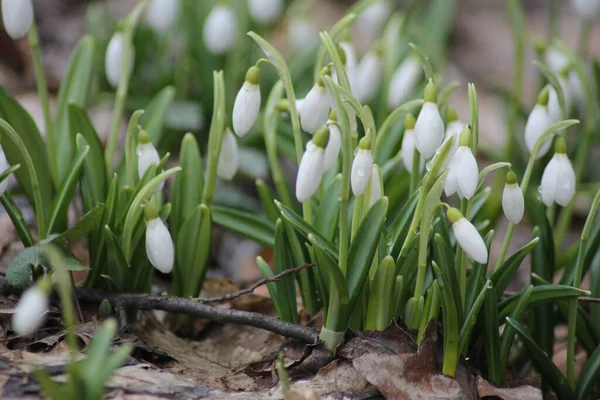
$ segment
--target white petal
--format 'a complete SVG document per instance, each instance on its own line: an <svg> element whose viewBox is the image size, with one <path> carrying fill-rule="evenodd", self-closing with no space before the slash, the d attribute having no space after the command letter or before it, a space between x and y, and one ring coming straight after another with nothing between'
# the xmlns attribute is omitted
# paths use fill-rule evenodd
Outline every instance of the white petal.
<svg viewBox="0 0 600 400"><path fill-rule="evenodd" d="M460 159L465 153L457 151L451 158L451 160L447 167L448 173L446 179L444 183L444 191L446 196L450 196L457 192L459 188L459 184L457 172L457 167L460 161Z"/></svg>
<svg viewBox="0 0 600 400"><path fill-rule="evenodd" d="M454 233L458 243L468 256L480 264L486 264L488 260L488 252L485 243L477 230L468 220L463 217L457 221L452 225Z"/></svg>
<svg viewBox="0 0 600 400"><path fill-rule="evenodd" d="M524 196L522 191L516 182L515 184L506 184L503 191L502 201L502 205L504 213L507 219L514 224L518 224L522 220L524 213Z"/></svg>
<svg viewBox="0 0 600 400"><path fill-rule="evenodd" d="M564 68L568 66L570 62L568 56L554 46L550 45L547 49L545 55L545 62L552 72L556 74L561 73Z"/></svg>
<svg viewBox="0 0 600 400"><path fill-rule="evenodd" d="M371 206L380 199L383 195L383 191L381 178L380 174L381 174L380 170L376 164L372 164L371 181L370 206Z"/></svg>
<svg viewBox="0 0 600 400"><path fill-rule="evenodd" d="M353 162L351 172L351 185L354 196L359 196L365 191L371 176L373 160L372 154L370 150L363 149L359 149Z"/></svg>
<svg viewBox="0 0 600 400"><path fill-rule="evenodd" d="M557 189L557 184L559 163L555 154L554 156L547 165L543 173L539 190L543 202L546 206L550 206L555 201Z"/></svg>
<svg viewBox="0 0 600 400"><path fill-rule="evenodd" d="M294 18L289 22L288 33L288 38L291 51L299 51L303 50L307 47L312 45L319 39L318 31L314 24L308 18Z"/></svg>
<svg viewBox="0 0 600 400"><path fill-rule="evenodd" d="M321 148L309 141L300 163L296 183L296 196L299 202L304 202L310 199L317 190L321 182L324 170L324 165L325 151Z"/></svg>
<svg viewBox="0 0 600 400"><path fill-rule="evenodd" d="M368 41L372 40L380 33L384 26L384 23L390 15L391 8L389 1L384 0L380 0L373 3L362 12L359 15L357 19L357 26L361 33L363 33Z"/></svg>
<svg viewBox="0 0 600 400"><path fill-rule="evenodd" d="M595 18L600 15L600 0L572 0L573 5L579 16L583 19L587 20L591 20Z"/></svg>
<svg viewBox="0 0 600 400"><path fill-rule="evenodd" d="M558 165L557 170L557 174L555 202L563 207L567 206L572 199L575 193L575 173L571 164L566 154L557 154L556 156Z"/></svg>
<svg viewBox="0 0 600 400"><path fill-rule="evenodd" d="M166 32L176 23L179 17L180 4L179 0L153 0L148 6L146 12L146 21L151 27L160 32Z"/></svg>
<svg viewBox="0 0 600 400"><path fill-rule="evenodd" d="M4 171L10 167L10 165L3 150L1 144L0 146L0 173L4 172ZM2 196L6 191L8 187L8 177L2 182L0 182L0 196Z"/></svg>
<svg viewBox="0 0 600 400"><path fill-rule="evenodd" d="M388 102L389 108L393 109L398 107L409 99L421 77L422 72L422 68L418 60L412 57L408 57L397 69L390 80Z"/></svg>
<svg viewBox="0 0 600 400"><path fill-rule="evenodd" d="M309 133L314 133L327 122L330 111L330 107L329 96L325 88L317 84L315 84L304 99L300 113L300 120L303 130Z"/></svg>
<svg viewBox="0 0 600 400"><path fill-rule="evenodd" d="M283 0L248 0L249 11L250 15L254 21L265 25L269 25L277 21L281 15L284 7Z"/></svg>
<svg viewBox="0 0 600 400"><path fill-rule="evenodd" d="M255 85L248 82L244 82L236 97L234 104L232 116L232 122L233 128L237 135L240 137L244 136L252 127L256 121L259 113L261 102L260 85Z"/></svg>
<svg viewBox="0 0 600 400"><path fill-rule="evenodd" d="M49 307L49 302L48 298L37 286L33 286L24 292L19 301L12 316L12 329L19 335L26 335L34 332L41 327L45 320L47 311Z"/></svg>
<svg viewBox="0 0 600 400"><path fill-rule="evenodd" d="M429 102L426 102L421 109L414 128L417 148L423 157L427 159L431 158L435 153L438 147L441 145L444 138L444 127L437 104Z"/></svg>
<svg viewBox="0 0 600 400"><path fill-rule="evenodd" d="M138 161L138 175L141 180L147 170L151 165L158 166L160 163L160 158L158 153L152 143L138 145L137 149Z"/></svg>
<svg viewBox="0 0 600 400"><path fill-rule="evenodd" d="M456 136L459 137L459 136L466 126L467 124L461 121L457 120L449 123L448 123L445 134L444 139L445 140L452 136Z"/></svg>
<svg viewBox="0 0 600 400"><path fill-rule="evenodd" d="M552 86L549 90L548 110L549 110L551 124L554 124L562 120L562 116L561 111L560 104L558 100L558 96L554 88ZM559 82L561 86L563 92L565 104L566 115L568 116L572 107L572 98L568 82L563 78L559 78Z"/></svg>
<svg viewBox="0 0 600 400"><path fill-rule="evenodd" d="M551 125L550 115L547 107L542 105L536 104L528 117L524 132L526 146L530 153L531 153L535 144L539 138ZM551 138L548 138L540 148L535 159L538 159L547 153L551 145Z"/></svg>
<svg viewBox="0 0 600 400"><path fill-rule="evenodd" d="M163 273L168 273L172 270L174 262L174 245L170 234L166 226L160 218L147 221L146 230L146 252L149 260L154 267Z"/></svg>
<svg viewBox="0 0 600 400"><path fill-rule="evenodd" d="M345 52L345 56L346 60L345 67L348 78L350 85L351 91L356 95L355 91L357 85L356 81L357 65L358 64L357 59L356 51L353 43L349 42L340 42L339 45L341 49Z"/></svg>
<svg viewBox="0 0 600 400"><path fill-rule="evenodd" d="M231 50L235 42L237 32L235 15L230 7L217 4L211 11L204 22L203 37L206 48L214 54L224 54Z"/></svg>
<svg viewBox="0 0 600 400"><path fill-rule="evenodd" d="M217 175L221 178L227 180L233 179L239 167L239 151L236 139L230 129L226 129L221 148L217 171Z"/></svg>
<svg viewBox="0 0 600 400"><path fill-rule="evenodd" d="M411 130L405 130L402 142L401 149L401 153L405 167L410 174L412 174L412 169L414 157L414 152L416 148L415 143L415 139L414 130L410 129ZM422 172L425 164L423 157L420 157L419 162L419 172Z"/></svg>
<svg viewBox="0 0 600 400"><path fill-rule="evenodd" d="M33 12L33 6L31 0L2 0L2 16L4 28L10 37L15 40L20 39L27 35L32 25L34 13Z"/></svg>
<svg viewBox="0 0 600 400"><path fill-rule="evenodd" d="M475 193L478 185L479 173L477 162L470 148L465 146L463 146L458 149L457 153L462 150L463 154L456 166L456 174L458 181L458 188L460 191L461 198L471 199Z"/></svg>
<svg viewBox="0 0 600 400"><path fill-rule="evenodd" d="M440 151L445 145L446 141L451 141L452 144L445 159L444 159L438 172L438 177L447 169L454 158L454 156L457 151L459 147L459 140L458 135L453 135L447 139L445 139L441 146L437 149L435 154L433 158L426 163L426 168L429 172L433 164L437 157L441 157Z"/></svg>
<svg viewBox="0 0 600 400"><path fill-rule="evenodd" d="M362 103L369 103L374 99L378 91L380 85L383 66L381 58L375 52L371 51L364 55L357 67L356 76L356 84L354 88L354 91L358 100Z"/></svg>
<svg viewBox="0 0 600 400"><path fill-rule="evenodd" d="M329 131L329 140L325 150L324 163L324 170L326 171L336 166L339 153L341 149L342 143L341 133L339 128L336 123L330 122L332 123L328 123Z"/></svg>
<svg viewBox="0 0 600 400"><path fill-rule="evenodd" d="M107 81L114 89L118 86L123 68L124 56L124 38L121 32L115 32L108 44L105 59L105 69ZM135 49L132 47L131 59L129 65L129 74L131 74L134 65L135 53Z"/></svg>

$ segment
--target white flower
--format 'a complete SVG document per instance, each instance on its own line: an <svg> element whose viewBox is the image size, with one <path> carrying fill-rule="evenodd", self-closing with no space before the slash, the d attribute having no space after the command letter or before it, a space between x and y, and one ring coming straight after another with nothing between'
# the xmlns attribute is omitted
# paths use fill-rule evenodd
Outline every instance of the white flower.
<svg viewBox="0 0 600 400"><path fill-rule="evenodd" d="M576 69L572 69L569 74L567 80L569 88L569 92L573 101L575 105L578 109L582 109L585 104L585 89L583 84L581 80L575 70Z"/></svg>
<svg viewBox="0 0 600 400"><path fill-rule="evenodd" d="M568 66L570 62L568 56L557 48L556 46L552 45L546 49L545 55L544 53L545 62L552 72L559 74Z"/></svg>
<svg viewBox="0 0 600 400"><path fill-rule="evenodd" d="M336 166L339 153L341 149L342 143L341 133L339 127L335 121L330 120L326 123L329 129L329 140L325 150L324 163L324 170L326 171Z"/></svg>
<svg viewBox="0 0 600 400"><path fill-rule="evenodd" d="M541 93L538 100L538 104L536 104L528 117L524 132L526 146L531 154L535 144L540 137L552 124L550 113L546 104L540 104L540 102L548 101L548 90L544 96L544 92ZM541 146L537 152L536 159L545 155L551 147L551 138L548 138Z"/></svg>
<svg viewBox="0 0 600 400"><path fill-rule="evenodd" d="M370 203L368 204L371 206L376 202L383 196L383 192L381 172L377 164L372 164L371 181Z"/></svg>
<svg viewBox="0 0 600 400"><path fill-rule="evenodd" d="M246 75L246 79L236 97L233 108L232 119L233 129L239 137L244 136L252 127L256 121L259 113L261 102L261 97L259 84L260 80L260 69L254 66L249 69Z"/></svg>
<svg viewBox="0 0 600 400"><path fill-rule="evenodd" d="M146 12L146 23L154 29L160 32L166 32L176 23L179 17L180 7L180 0L152 0L148 6Z"/></svg>
<svg viewBox="0 0 600 400"><path fill-rule="evenodd" d="M371 51L364 55L357 67L355 85L353 88L357 98L362 103L369 103L374 99L378 91L380 85L383 68L382 58L375 51Z"/></svg>
<svg viewBox="0 0 600 400"><path fill-rule="evenodd" d="M27 35L32 25L34 15L32 1L30 0L2 0L2 16L4 28L9 36L14 40L20 39Z"/></svg>
<svg viewBox="0 0 600 400"><path fill-rule="evenodd" d="M379 34L383 27L386 20L390 15L391 9L389 1L385 0L380 0L373 3L360 14L357 19L357 25L359 30L365 35L367 40L372 40Z"/></svg>
<svg viewBox="0 0 600 400"><path fill-rule="evenodd" d="M354 45L350 42L340 42L339 44L340 48L344 51L345 59L345 64L344 64L346 72L352 93L355 93L356 87L357 60L356 51ZM332 78L336 83L341 84L338 80L336 72L334 67L332 74Z"/></svg>
<svg viewBox="0 0 600 400"><path fill-rule="evenodd" d="M229 7L225 5L217 4L211 11L204 22L203 37L206 48L214 54L224 54L231 50L235 42L237 32L236 19L233 10Z"/></svg>
<svg viewBox="0 0 600 400"><path fill-rule="evenodd" d="M296 196L298 201L302 203L310 199L317 190L321 182L324 170L325 149L317 145L311 140L307 143L306 150L302 157L299 167L296 183Z"/></svg>
<svg viewBox="0 0 600 400"><path fill-rule="evenodd" d="M460 211L454 208L450 208L447 212L448 219L450 220L457 242L467 255L475 261L481 264L486 264L488 260L488 252L485 243L476 228L462 215Z"/></svg>
<svg viewBox="0 0 600 400"><path fill-rule="evenodd" d="M290 49L293 52L301 51L314 44L319 37L317 28L315 26L308 18L301 17L297 17L290 20L288 28L288 38Z"/></svg>
<svg viewBox="0 0 600 400"><path fill-rule="evenodd" d="M430 81L425 90L425 102L419 114L414 128L416 140L416 147L425 159L431 158L443 141L444 137L444 127L437 103L437 95L435 85Z"/></svg>
<svg viewBox="0 0 600 400"><path fill-rule="evenodd" d="M600 0L572 0L572 3L580 18L587 20L591 20L597 17L600 13Z"/></svg>
<svg viewBox="0 0 600 400"><path fill-rule="evenodd" d="M556 91L553 87L550 87L548 91L549 93L548 108L552 125L562 120L562 115L560 105ZM566 116L568 116L572 107L572 98L570 88L570 86L564 77L559 77L559 83L562 89L564 98Z"/></svg>
<svg viewBox="0 0 600 400"><path fill-rule="evenodd" d="M306 96L304 100L299 114L301 125L304 131L311 133L315 132L327 122L330 111L330 100L326 88L317 82L311 89Z"/></svg>
<svg viewBox="0 0 600 400"><path fill-rule="evenodd" d="M235 136L228 127L225 131L222 143L217 171L217 175L221 178L227 180L233 179L239 167L239 151L237 142Z"/></svg>
<svg viewBox="0 0 600 400"><path fill-rule="evenodd" d="M360 142L358 151L354 159L351 170L351 187L354 195L357 196L361 195L365 190L371 178L373 159L370 142L365 136Z"/></svg>
<svg viewBox="0 0 600 400"><path fill-rule="evenodd" d="M475 193L478 185L479 172L477 163L473 154L469 146L460 146L454 155L449 165L449 172L446 179L444 189L447 197L457 192L460 198L471 199Z"/></svg>
<svg viewBox="0 0 600 400"><path fill-rule="evenodd" d="M12 316L12 329L19 335L27 335L33 333L42 326L45 320L47 312L49 308L49 303L48 296L36 285L26 290L22 295L18 303Z"/></svg>
<svg viewBox="0 0 600 400"><path fill-rule="evenodd" d="M422 74L422 68L418 60L412 57L409 57L401 64L394 73L390 81L388 96L388 104L389 108L394 109L401 105L409 99Z"/></svg>
<svg viewBox="0 0 600 400"><path fill-rule="evenodd" d="M502 208L507 219L514 224L518 224L522 220L524 213L524 195L516 180L515 174L512 171L507 174L505 187L504 187L502 199Z"/></svg>
<svg viewBox="0 0 600 400"><path fill-rule="evenodd" d="M107 81L115 89L118 85L122 74L124 59L124 37L122 33L117 31L113 35L107 47L105 59L105 69ZM131 46L131 53L129 65L129 75L132 72L135 58L135 49Z"/></svg>
<svg viewBox="0 0 600 400"><path fill-rule="evenodd" d="M9 164L5 154L1 145L0 146L0 173L4 172L4 171L10 167L10 164ZM0 196L2 196L6 191L8 187L8 176L4 181L0 182Z"/></svg>
<svg viewBox="0 0 600 400"><path fill-rule="evenodd" d="M403 163L409 174L412 174L412 170L414 157L414 153L416 148L415 141L414 127L415 123L415 118L411 113L407 113L405 117L405 129L404 134L401 145L401 152ZM419 163L419 172L422 172L423 168L425 164L424 159L420 156Z"/></svg>
<svg viewBox="0 0 600 400"><path fill-rule="evenodd" d="M138 163L138 175L141 180L146 172L152 165L156 167L160 164L160 157L156 149L153 145L149 140L147 142L142 139L138 139L139 143L137 147Z"/></svg>
<svg viewBox="0 0 600 400"><path fill-rule="evenodd" d="M148 218L148 214L147 212L146 231L146 244L145 242L147 256L152 265L158 270L164 274L171 272L174 262L174 245L170 234L167 228L154 209L155 218ZM146 204L146 208L150 207Z"/></svg>
<svg viewBox="0 0 600 400"><path fill-rule="evenodd" d="M278 20L282 13L284 6L283 0L248 0L249 12L252 19L257 22L261 24L268 25L272 24Z"/></svg>
<svg viewBox="0 0 600 400"><path fill-rule="evenodd" d="M555 145L555 154L546 167L543 173L539 189L542 201L546 206L550 206L554 202L564 207L568 205L575 193L575 174L572 166L566 154L566 145L563 138L558 138Z"/></svg>
<svg viewBox="0 0 600 400"><path fill-rule="evenodd" d="M452 136L454 136L458 139L461 133L467 125L467 124L459 120L449 121L448 123L445 134L444 139L445 140Z"/></svg>

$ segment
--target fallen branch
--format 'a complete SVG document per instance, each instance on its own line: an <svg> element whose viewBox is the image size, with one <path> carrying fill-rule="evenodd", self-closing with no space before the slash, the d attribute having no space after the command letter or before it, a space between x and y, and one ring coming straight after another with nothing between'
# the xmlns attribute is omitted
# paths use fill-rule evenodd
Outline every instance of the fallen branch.
<svg viewBox="0 0 600 400"><path fill-rule="evenodd" d="M276 333L285 337L292 338L308 343L315 343L318 338L318 332L312 328L283 321L274 317L259 313L219 308L181 297L145 294L115 293L108 293L88 288L77 288L77 295L80 301L100 304L106 298L116 310L125 310L129 309L140 310L159 310L175 314L183 314L199 318L203 318L223 324L227 323L251 326Z"/></svg>
<svg viewBox="0 0 600 400"><path fill-rule="evenodd" d="M238 298L244 295L253 293L257 288L268 283L275 282L282 278L286 276L297 272L303 269L310 268L316 265L314 264L305 264L300 266L293 268L288 269L272 277L266 278L261 279L251 286L245 289L243 289L235 293L229 294L222 296L203 299L204 298L196 298L192 300L194 301L205 304L208 303L213 303L217 302L230 301Z"/></svg>

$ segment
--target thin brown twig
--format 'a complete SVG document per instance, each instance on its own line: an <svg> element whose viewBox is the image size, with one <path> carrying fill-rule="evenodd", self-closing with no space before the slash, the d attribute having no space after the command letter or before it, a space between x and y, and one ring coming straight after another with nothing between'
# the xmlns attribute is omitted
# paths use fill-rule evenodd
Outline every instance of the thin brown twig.
<svg viewBox="0 0 600 400"><path fill-rule="evenodd" d="M245 289L243 289L235 293L229 294L222 296L203 299L204 298L197 298L191 299L194 301L205 304L218 302L229 301L236 299L244 295L253 293L257 288L264 285L268 283L275 282L282 278L286 276L297 272L304 269L314 267L316 264L303 264L303 265L293 268L288 269L272 277L264 278L258 281L251 286Z"/></svg>

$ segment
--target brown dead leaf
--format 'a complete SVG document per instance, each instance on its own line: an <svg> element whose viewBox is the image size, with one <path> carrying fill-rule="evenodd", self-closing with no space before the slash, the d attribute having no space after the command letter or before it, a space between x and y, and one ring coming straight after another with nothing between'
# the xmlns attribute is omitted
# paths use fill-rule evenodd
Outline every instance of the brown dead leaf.
<svg viewBox="0 0 600 400"><path fill-rule="evenodd" d="M476 379L477 388L480 398L482 399L490 397L497 398L504 400L541 400L543 397L541 390L530 385L511 388L499 388L493 385L486 380L479 376Z"/></svg>

